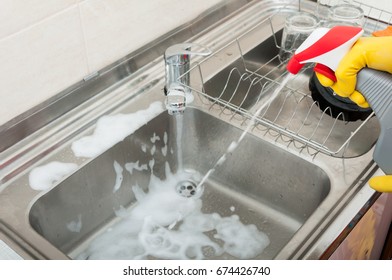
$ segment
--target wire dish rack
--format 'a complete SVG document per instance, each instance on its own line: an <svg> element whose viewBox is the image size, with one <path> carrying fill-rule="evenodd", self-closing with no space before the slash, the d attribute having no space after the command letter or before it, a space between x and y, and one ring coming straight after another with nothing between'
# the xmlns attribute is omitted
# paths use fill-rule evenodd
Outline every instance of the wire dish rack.
<svg viewBox="0 0 392 280"><path fill-rule="evenodd" d="M288 14L300 10L317 12L323 14L332 1L321 1L317 3L306 1L287 2L261 20L245 33L215 52L207 58L193 66L189 72L190 85L183 85L189 87L205 107L226 118L238 121L244 126L254 121L252 130L257 130L270 135L276 140L288 146L293 146L301 152L306 151L311 155L315 155L319 152L336 157L354 157L365 153L376 143L379 133L379 123L372 113L364 120L349 122L345 121L344 117L336 118L330 117L331 108L320 109L317 102L312 99L309 89L309 79L312 74L312 65L303 68L300 73L292 78L287 78L289 74L286 70L286 61L280 61L278 56L282 31L284 21ZM392 20L392 14L362 3L356 2L364 10L366 17L364 25L365 35L377 30L384 29Z"/></svg>

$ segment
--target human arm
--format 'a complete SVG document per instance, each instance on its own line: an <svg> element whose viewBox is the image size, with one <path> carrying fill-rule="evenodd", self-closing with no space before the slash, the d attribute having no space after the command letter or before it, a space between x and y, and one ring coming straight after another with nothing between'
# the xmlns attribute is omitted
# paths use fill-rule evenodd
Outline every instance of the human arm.
<svg viewBox="0 0 392 280"><path fill-rule="evenodd" d="M357 74L362 68L366 67L386 72L392 74L392 36L386 37L363 37L357 40L357 41L345 57L341 60L335 73L337 81L335 82L319 74L317 76L321 84L325 86L330 86L339 96L348 97L357 104L362 107L369 107L369 105L361 93L355 90L357 79ZM392 174L385 176L378 176L373 178L369 181L369 185L375 190L383 192L392 192Z"/></svg>

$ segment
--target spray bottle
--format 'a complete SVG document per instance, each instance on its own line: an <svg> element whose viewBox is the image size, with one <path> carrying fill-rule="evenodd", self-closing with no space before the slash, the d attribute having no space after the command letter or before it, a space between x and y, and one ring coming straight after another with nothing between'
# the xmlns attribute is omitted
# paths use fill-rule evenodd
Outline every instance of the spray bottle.
<svg viewBox="0 0 392 280"><path fill-rule="evenodd" d="M335 72L340 61L363 34L363 29L359 27L349 26L336 26L332 28L319 28L314 31L295 52L292 58L288 61L287 70L293 74L297 74L306 63L316 63L314 71L324 75L334 81L336 81ZM367 68L363 68L357 75L357 79L356 90L362 93L373 110L380 123L381 131L374 151L373 158L382 170L388 175L392 175L392 79L392 75L388 73Z"/></svg>

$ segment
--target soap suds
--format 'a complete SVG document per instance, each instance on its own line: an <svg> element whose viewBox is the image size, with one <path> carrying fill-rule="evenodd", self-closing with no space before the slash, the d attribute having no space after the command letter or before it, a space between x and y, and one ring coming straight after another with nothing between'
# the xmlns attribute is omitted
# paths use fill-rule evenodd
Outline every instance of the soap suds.
<svg viewBox="0 0 392 280"><path fill-rule="evenodd" d="M47 164L33 168L29 174L29 184L32 189L37 190L46 190L50 188L55 184L68 175L69 175L78 169L78 165L73 163L66 163L54 161Z"/></svg>
<svg viewBox="0 0 392 280"><path fill-rule="evenodd" d="M153 145L150 151L151 155L154 155L156 151L156 145Z"/></svg>
<svg viewBox="0 0 392 280"><path fill-rule="evenodd" d="M114 161L114 164L113 164L116 175L115 185L114 185L113 189L113 193L115 193L121 186L122 180L123 182L123 177L122 172L123 174L123 169L120 164L116 161Z"/></svg>
<svg viewBox="0 0 392 280"><path fill-rule="evenodd" d="M154 158L149 161L149 165L151 172L153 172L153 168L155 164L155 159Z"/></svg>
<svg viewBox="0 0 392 280"><path fill-rule="evenodd" d="M134 194L137 201L141 201L145 198L146 194L140 187L139 185L134 185L133 187L132 185L132 190Z"/></svg>
<svg viewBox="0 0 392 280"><path fill-rule="evenodd" d="M148 170L147 164L139 164L139 161L135 161L137 162L130 162L125 164L125 169L132 175L134 170L140 171L147 170Z"/></svg>
<svg viewBox="0 0 392 280"><path fill-rule="evenodd" d="M233 216L221 218L219 222L216 227L217 233L214 237L220 239L224 241L224 245L223 247L226 252L241 259L248 259L256 257L259 253L263 251L269 244L269 240L268 236L264 233L259 231L255 225L246 225L242 224L237 215L231 215Z"/></svg>
<svg viewBox="0 0 392 280"><path fill-rule="evenodd" d="M258 230L255 225L244 225L237 215L222 217L216 213L206 214L201 212L203 188L193 197L187 198L178 194L175 187L179 181L190 180L196 181L201 179L200 174L183 172L178 174L172 174L166 165L166 180L162 180L152 175L149 186L148 191L144 191L140 186L136 185L131 188L138 202L130 209L121 211L122 220L92 241L89 246L78 258L83 259L147 259L152 257L162 259L204 259L208 257L219 257L226 252L236 258L248 259L258 256L269 244L269 240L266 234Z"/></svg>
<svg viewBox="0 0 392 280"><path fill-rule="evenodd" d="M167 144L168 140L168 135L166 131L165 130L163 138L164 144L164 145L161 149L163 156L166 156L167 154L168 148Z"/></svg>
<svg viewBox="0 0 392 280"><path fill-rule="evenodd" d="M76 220L70 222L66 224L67 229L72 232L79 233L81 231L82 225L82 218L81 214L79 214Z"/></svg>
<svg viewBox="0 0 392 280"><path fill-rule="evenodd" d="M121 204L118 209L116 209L114 208L115 215L118 217L122 217L123 218L128 216L128 212L126 208L124 208Z"/></svg>
<svg viewBox="0 0 392 280"><path fill-rule="evenodd" d="M105 151L131 134L140 127L162 112L163 107L162 102L158 101L151 104L147 109L138 111L134 113L128 114L107 115L100 118L97 122L96 127L92 135L83 137L81 139L77 140L72 143L72 149L76 157L84 157L91 158L96 156Z"/></svg>
<svg viewBox="0 0 392 280"><path fill-rule="evenodd" d="M155 142L160 140L160 137L157 135L156 135L155 131L153 135L150 139L153 144L155 143Z"/></svg>
<svg viewBox="0 0 392 280"><path fill-rule="evenodd" d="M165 156L167 155L167 147L165 144L165 146L161 148L162 155Z"/></svg>

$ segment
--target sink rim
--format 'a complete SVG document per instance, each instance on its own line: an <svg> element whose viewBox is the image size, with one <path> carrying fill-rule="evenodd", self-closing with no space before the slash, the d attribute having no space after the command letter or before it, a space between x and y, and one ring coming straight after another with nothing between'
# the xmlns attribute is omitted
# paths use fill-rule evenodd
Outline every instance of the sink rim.
<svg viewBox="0 0 392 280"><path fill-rule="evenodd" d="M298 229L317 208L327 196L331 189L329 177L320 167L275 146L259 137L247 136L244 140L224 164L222 168L217 169L204 188L209 195L202 198L204 209L211 208L211 212L223 214L224 209L208 197L211 195L220 198L219 192L230 200L238 209L250 207L245 201L254 201L254 206L258 213L258 218L251 212L242 211L239 215L242 220L255 219L254 223L264 232L269 232L274 244L273 248L281 248L282 244L274 241L274 228L291 220L299 225L292 232L287 224L287 232L283 227L280 236L288 235L293 236ZM167 135L168 144L176 143L176 132L170 131L171 122L178 120L163 111L138 129L134 133L90 161L62 180L32 203L28 215L30 226L38 233L52 242L54 246L67 253L78 251L77 247L84 246L84 240L96 235L96 229L102 227L106 228L106 224L114 225L112 221L107 221L108 212L112 213L110 219L114 221L119 220L112 208L107 211L101 208L96 208L96 203L85 209L83 205L90 205L89 198L85 202L73 204L71 217L67 215L61 216L67 221L74 217L76 211L83 219L83 227L88 229L82 233L80 237L75 236L57 222L60 216L53 217L54 213L65 213L68 205L61 197L81 197L86 192L76 193L74 186L81 185L89 193L90 188L96 188L94 183L90 185L83 181L87 177L95 176L97 170L96 166L106 166L113 173L110 168L110 162L119 160L121 167L125 162L139 160L144 161L151 157L148 152L143 154L145 158L136 158L132 156L141 145L151 143L151 136L155 135L163 139L162 133ZM310 197L297 195L291 191L275 203L270 203L286 185L291 185L290 176L276 187L270 189L257 182L256 178L247 183L248 174L243 172L243 168L236 170L239 160L246 163L248 156L243 156L244 150L250 152L255 149L260 151L259 158L260 163L254 163L246 168L252 173L252 169L267 178L269 172L258 168L269 155L277 159L275 164L279 164L282 156L285 162L292 162L291 166L299 167L298 171L305 172L310 168L315 171L314 175L302 185L304 189L298 194L309 193ZM200 123L209 123L208 129L203 131L203 136L214 135L218 129L226 134L229 130L234 140L238 140L242 130L207 113L194 106L186 110L184 117L184 126ZM187 172L190 168L203 175L208 171L197 170L210 161L200 155L201 161L185 160L188 149L182 150L184 166L180 169ZM232 139L228 138L217 142L219 146L214 145L219 151L208 150L207 154L213 153L219 158ZM159 160L162 141L157 142L158 160L163 166L167 163L176 165L177 160L175 156L164 157L166 161ZM191 131L190 136L184 138L182 142L194 147L192 141L193 133L201 133L197 124ZM111 184L105 181L97 192L103 192L103 197L110 196L116 197L109 188L103 187ZM283 202L288 197L302 201L307 207L298 208L295 204ZM134 177L125 172L122 177L127 182L123 188L137 183L141 186L139 181L131 183ZM103 221L87 216L94 208L93 213L104 211L100 217L104 217ZM116 159L120 151L130 150L130 157ZM151 170L143 170L136 176L151 177ZM269 220L272 227L263 228L264 220ZM44 210L52 205L56 207L47 215ZM93 179L94 182L101 182L110 175L106 173L102 179ZM199 149L190 148L190 154L198 153ZM179 172L171 168L174 177ZM129 206L127 201L126 208L133 208L134 202ZM218 135L218 140L226 137L223 135ZM234 178L237 183L232 181L232 175L239 178ZM64 240L64 236L69 236L69 241ZM290 172L290 168L286 168L285 172ZM274 217L280 217L274 223ZM93 219L97 225L91 225ZM275 252L268 249L268 254ZM241 191L245 187L250 190ZM100 205L105 203L99 199ZM64 190L70 190L68 195ZM293 187L298 185L293 182ZM57 233L60 237L53 236ZM272 163L270 159L266 162ZM264 185L269 186L270 182ZM111 198L108 198L110 204Z"/></svg>
<svg viewBox="0 0 392 280"><path fill-rule="evenodd" d="M28 185L28 173L33 167L54 159L60 159L64 154L69 156L68 144L76 137L90 133L94 122L101 115L123 111L130 112L137 111L140 106L145 106L153 100L162 100L163 66L161 59L157 59L154 63L130 76L124 83L104 92L95 98L61 117L33 135L24 139L6 151L1 153L5 160L1 160L1 165L6 167L0 170L1 181L0 194L0 219L7 228L14 232L18 232L22 240L19 244L29 253L33 247L41 256L35 255L31 258L68 259L68 257L52 246L29 226L26 216L33 202L43 194L33 190ZM372 159L372 149L367 153L355 159L346 159L348 183L342 183L342 176L335 176L338 168L344 165L337 159L332 159L323 155L318 155L314 158L294 150L289 147L255 131L251 131L254 135L272 143L321 167L330 177L332 190L306 227L301 228L276 257L280 259L296 259L301 258L310 259L328 257L327 250L350 232L347 226L351 221L355 224L380 194L369 188L366 182L378 169ZM218 34L228 35L227 28L232 28L239 19L250 26L262 17L269 15L264 11L271 9L278 4L273 1L253 1L237 14L224 22L227 23L225 29L221 26L201 36L195 36L193 41L202 44L213 42L215 38L223 39ZM218 111L208 110L208 113L214 115L243 129L242 121L233 120L223 115ZM82 159L74 159L74 162L81 166L89 161ZM308 1L303 1L304 7L315 4ZM18 198L18 206L11 202L11 198ZM364 170L360 174L352 175L355 170ZM216 47L224 44L224 39L216 43ZM334 209L326 208L326 204L331 203ZM326 217L323 221L317 220L321 217ZM243 30L234 30L240 34ZM132 84L132 90L126 87ZM340 232L344 232L343 236L339 236ZM255 20L255 10L258 13ZM202 104L198 104L204 110ZM52 140L56 140L55 146Z"/></svg>

